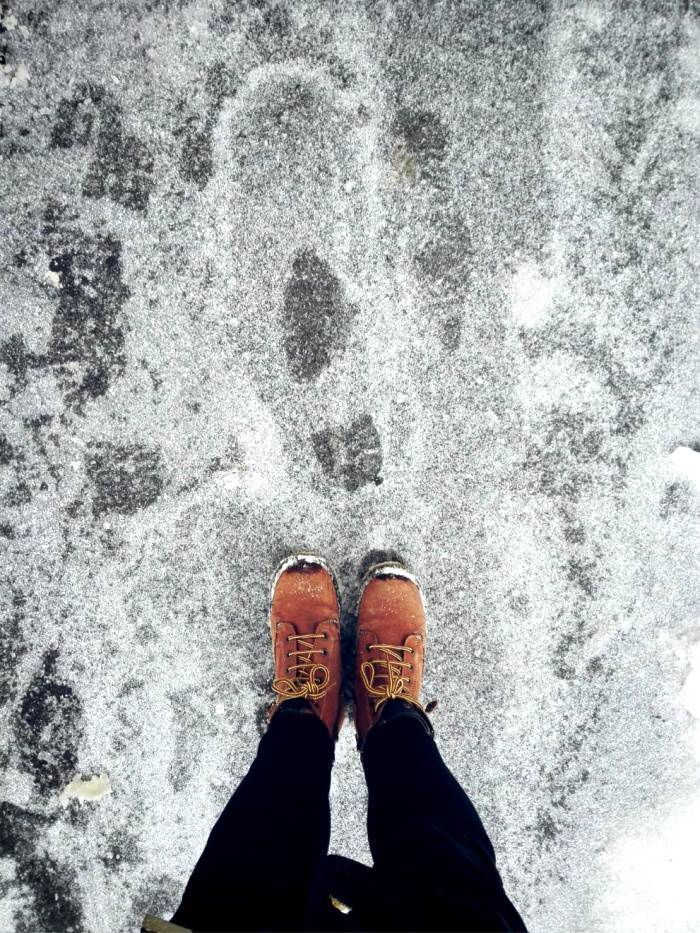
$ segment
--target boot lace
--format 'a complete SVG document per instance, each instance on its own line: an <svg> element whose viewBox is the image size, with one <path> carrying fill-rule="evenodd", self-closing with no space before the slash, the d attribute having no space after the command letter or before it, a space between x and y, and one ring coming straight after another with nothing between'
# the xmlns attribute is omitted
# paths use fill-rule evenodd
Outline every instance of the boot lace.
<svg viewBox="0 0 700 933"><path fill-rule="evenodd" d="M288 642L296 642L296 649L287 653L287 657L297 657L297 662L288 668L288 672L296 671L292 678L278 678L273 681L272 689L282 699L306 698L317 701L323 698L331 687L329 668L312 657L316 654L325 655L326 651L314 645L314 639L326 639L326 633L313 633L305 635L287 635Z"/></svg>
<svg viewBox="0 0 700 933"><path fill-rule="evenodd" d="M374 698L374 713L378 711L384 703L391 699L400 699L413 704L422 710L422 704L408 693L408 677L403 668L411 668L410 662L405 659L405 653L414 654L414 649L408 646L398 646L383 644L372 644L367 646L368 650L380 650L383 656L376 659L363 661L360 670L361 678L368 694Z"/></svg>

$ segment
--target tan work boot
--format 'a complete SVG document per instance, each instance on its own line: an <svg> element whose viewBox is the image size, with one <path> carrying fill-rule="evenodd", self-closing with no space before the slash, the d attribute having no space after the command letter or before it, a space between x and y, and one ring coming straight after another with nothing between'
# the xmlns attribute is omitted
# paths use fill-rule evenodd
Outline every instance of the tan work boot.
<svg viewBox="0 0 700 933"><path fill-rule="evenodd" d="M270 612L270 620L275 668L275 677L272 687L278 697L269 710L270 719L288 700L306 700L310 711L316 714L324 723L333 739L337 738L344 712L341 700L342 673L339 624L340 602L333 572L322 558L308 554L296 554L283 561L274 576Z"/></svg>
<svg viewBox="0 0 700 933"><path fill-rule="evenodd" d="M427 731L432 735L433 730L419 698L425 657L426 623L422 598L416 579L400 563L388 562L375 565L364 577L358 609L356 673L354 689L356 726L358 746L362 750L368 731L377 724L388 701L400 700L407 710L420 717Z"/></svg>

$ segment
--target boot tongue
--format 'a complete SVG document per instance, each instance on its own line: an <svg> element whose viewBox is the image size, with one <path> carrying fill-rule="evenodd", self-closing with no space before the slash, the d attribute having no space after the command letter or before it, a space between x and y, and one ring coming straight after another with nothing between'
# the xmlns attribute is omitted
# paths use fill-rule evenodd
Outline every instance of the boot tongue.
<svg viewBox="0 0 700 933"><path fill-rule="evenodd" d="M397 645L394 649L376 651L375 653L379 655L379 664L375 666L375 682L378 687L383 688L389 688L391 685L396 686L399 680L406 680L404 671L404 667L402 663L405 659L405 655L400 649L401 646Z"/></svg>
<svg viewBox="0 0 700 933"><path fill-rule="evenodd" d="M325 657L316 653L317 639L312 637L305 641L307 634L316 635L318 624L311 632L301 636L301 641L296 642L297 650L305 653L295 656L296 664L304 664L304 670L296 670L296 679L299 684L308 683L320 686L325 679L323 670L313 669L318 665L324 665ZM311 705L311 697L308 701Z"/></svg>

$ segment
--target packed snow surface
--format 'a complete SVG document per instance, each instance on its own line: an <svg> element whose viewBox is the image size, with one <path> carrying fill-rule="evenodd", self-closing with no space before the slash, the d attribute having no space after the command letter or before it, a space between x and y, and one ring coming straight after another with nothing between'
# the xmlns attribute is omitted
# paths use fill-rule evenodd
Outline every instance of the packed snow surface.
<svg viewBox="0 0 700 933"><path fill-rule="evenodd" d="M266 614L271 574L284 555L304 548L324 555L336 570L344 599L343 628L350 634L360 573L377 559L403 559L422 583L428 611L429 643L424 697L440 701L433 717L443 756L473 799L493 839L507 889L533 931L697 931L699 640L698 180L700 26L698 0L643 2L397 2L15 0L0 6L0 926L7 932L136 930L145 911L170 917L215 819L251 762L264 724L272 670ZM367 796L349 722L338 744L332 789L333 851L370 861L363 824Z"/></svg>

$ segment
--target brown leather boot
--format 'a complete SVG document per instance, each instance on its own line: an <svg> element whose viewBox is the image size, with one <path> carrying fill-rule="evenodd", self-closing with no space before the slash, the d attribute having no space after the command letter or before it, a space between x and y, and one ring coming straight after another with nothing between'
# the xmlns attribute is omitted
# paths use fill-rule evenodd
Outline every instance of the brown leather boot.
<svg viewBox="0 0 700 933"><path fill-rule="evenodd" d="M404 706L406 712L419 717L431 736L433 730L419 698L425 657L426 623L422 597L416 580L401 564L388 562L373 566L364 578L359 601L356 670L354 690L355 702L355 720L358 748L362 749L368 731L379 722L389 700L401 700L402 704L391 704L392 716Z"/></svg>
<svg viewBox="0 0 700 933"><path fill-rule="evenodd" d="M336 582L332 570L322 558L307 553L289 556L280 566L274 576L270 610L270 621L276 675L271 688L279 695L268 711L271 718L287 700L302 699L307 701L309 710L324 722L332 738L337 738L344 712L341 700L342 673L339 624L340 604Z"/></svg>

